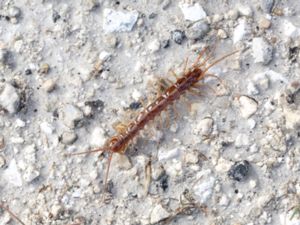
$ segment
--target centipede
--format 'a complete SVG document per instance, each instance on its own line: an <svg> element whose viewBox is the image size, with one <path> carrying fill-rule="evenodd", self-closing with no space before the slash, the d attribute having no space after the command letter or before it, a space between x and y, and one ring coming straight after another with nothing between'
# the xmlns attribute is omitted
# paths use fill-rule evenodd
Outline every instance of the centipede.
<svg viewBox="0 0 300 225"><path fill-rule="evenodd" d="M185 60L184 68L182 73L179 77L175 72L172 72L176 79L176 81L171 83L171 81L167 82L168 86L156 98L140 111L140 113L130 122L126 125L122 124L121 128L117 129L117 134L108 139L103 146L89 151L71 153L70 155L77 155L100 152L108 152L108 161L104 179L104 190L107 190L108 186L108 182L109 172L111 165L112 158L114 153L125 154L128 147L138 135L140 131L144 129L146 125L147 125L176 102L184 95L188 92L193 92L195 88L200 89L203 83L198 83L208 77L213 77L217 79L221 79L219 77L213 74L209 73L209 69L220 62L239 51L239 49L228 54L224 55L210 63L212 56L211 52L208 54L208 47L204 47L199 53L191 67L187 68L188 59Z"/></svg>

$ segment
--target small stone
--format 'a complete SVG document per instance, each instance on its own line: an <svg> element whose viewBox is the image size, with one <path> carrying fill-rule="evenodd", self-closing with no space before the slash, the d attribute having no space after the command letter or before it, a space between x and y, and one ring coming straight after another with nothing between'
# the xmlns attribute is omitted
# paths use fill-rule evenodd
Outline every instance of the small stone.
<svg viewBox="0 0 300 225"><path fill-rule="evenodd" d="M31 75L32 74L32 70L30 69L26 69L25 71L25 75Z"/></svg>
<svg viewBox="0 0 300 225"><path fill-rule="evenodd" d="M234 28L233 37L233 41L234 43L238 43L238 42L243 40L247 35L249 32L249 26L246 21L247 20L243 19L239 21L238 25Z"/></svg>
<svg viewBox="0 0 300 225"><path fill-rule="evenodd" d="M264 12L269 14L270 13L272 9L274 4L274 0L261 0L261 7Z"/></svg>
<svg viewBox="0 0 300 225"><path fill-rule="evenodd" d="M122 154L115 154L113 157L112 161L113 165L117 165L117 166L119 169L128 170L132 168L132 165L129 159L126 155Z"/></svg>
<svg viewBox="0 0 300 225"><path fill-rule="evenodd" d="M132 98L136 101L139 101L142 96L141 92L140 92L136 89L135 88L132 94Z"/></svg>
<svg viewBox="0 0 300 225"><path fill-rule="evenodd" d="M18 7L12 6L14 7L10 7L8 11L8 13L9 17L13 17L16 18L20 16L21 15L21 11Z"/></svg>
<svg viewBox="0 0 300 225"><path fill-rule="evenodd" d="M209 199L212 195L215 183L216 178L212 175L211 170L205 170L198 172L198 174L196 176L197 183L195 184L193 188L195 195L196 199L202 204L205 204Z"/></svg>
<svg viewBox="0 0 300 225"><path fill-rule="evenodd" d="M26 169L23 176L24 180L28 183L30 183L40 176L40 172L32 165L29 165Z"/></svg>
<svg viewBox="0 0 300 225"><path fill-rule="evenodd" d="M264 38L254 38L252 44L252 50L255 64L256 63L262 63L263 65L267 65L272 59L273 48L272 47Z"/></svg>
<svg viewBox="0 0 300 225"><path fill-rule="evenodd" d="M181 45L183 41L185 38L185 33L183 31L179 30L175 30L171 32L171 36L174 42L180 45Z"/></svg>
<svg viewBox="0 0 300 225"><path fill-rule="evenodd" d="M63 206L60 204L57 203L55 204L51 207L51 214L53 217L53 219L58 219L59 216L64 210Z"/></svg>
<svg viewBox="0 0 300 225"><path fill-rule="evenodd" d="M217 36L223 39L226 39L228 37L226 32L222 29L219 29L217 32Z"/></svg>
<svg viewBox="0 0 300 225"><path fill-rule="evenodd" d="M6 161L4 157L5 156L0 155L0 168L2 168L6 165Z"/></svg>
<svg viewBox="0 0 300 225"><path fill-rule="evenodd" d="M240 14L240 15L248 17L251 17L253 13L253 12L250 6L246 5L240 5L238 8L238 10Z"/></svg>
<svg viewBox="0 0 300 225"><path fill-rule="evenodd" d="M42 84L42 88L47 92L49 93L51 92L55 89L56 85L56 81L53 79L49 79L47 80Z"/></svg>
<svg viewBox="0 0 300 225"><path fill-rule="evenodd" d="M3 178L10 184L11 184L16 187L21 187L22 185L23 184L21 175L17 166L16 160L14 159L12 159L9 164L7 168L4 170L3 174Z"/></svg>
<svg viewBox="0 0 300 225"><path fill-rule="evenodd" d="M230 20L236 20L239 16L239 11L236 9L231 9L231 11L230 9L226 15Z"/></svg>
<svg viewBox="0 0 300 225"><path fill-rule="evenodd" d="M157 204L152 210L150 217L150 223L152 224L156 224L165 219L170 217L171 215L161 204Z"/></svg>
<svg viewBox="0 0 300 225"><path fill-rule="evenodd" d="M158 51L159 51L160 47L160 43L158 39L155 39L151 41L148 45L148 50L151 52L149 53L154 53Z"/></svg>
<svg viewBox="0 0 300 225"><path fill-rule="evenodd" d="M258 95L260 93L258 88L257 87L253 82L249 82L247 86L247 91L248 95Z"/></svg>
<svg viewBox="0 0 300 225"><path fill-rule="evenodd" d="M186 3L182 3L182 1L179 5L180 8L184 16L185 20L193 21L197 21L206 18L206 13L203 9L201 5L198 3L197 3L193 5Z"/></svg>
<svg viewBox="0 0 300 225"><path fill-rule="evenodd" d="M290 38L298 38L300 35L300 29L291 22L288 20L283 20L280 25L280 26L281 27L277 28L281 30L285 37Z"/></svg>
<svg viewBox="0 0 300 225"><path fill-rule="evenodd" d="M69 145L74 143L77 139L77 134L74 132L64 132L61 137L61 142L64 144Z"/></svg>
<svg viewBox="0 0 300 225"><path fill-rule="evenodd" d="M158 164L154 164L153 166L152 164L151 170L152 168L152 173L151 173L153 181L154 180L159 180L165 173L164 167L162 165Z"/></svg>
<svg viewBox="0 0 300 225"><path fill-rule="evenodd" d="M212 133L213 129L214 120L210 117L205 117L207 118L202 119L198 124L196 128L196 133L201 135L202 136L207 137Z"/></svg>
<svg viewBox="0 0 300 225"><path fill-rule="evenodd" d="M167 38L167 40L163 40L161 43L161 47L164 48L168 48L170 44L170 42Z"/></svg>
<svg viewBox="0 0 300 225"><path fill-rule="evenodd" d="M222 196L219 201L219 205L225 207L227 207L229 205L230 201L230 200L225 194L223 195Z"/></svg>
<svg viewBox="0 0 300 225"><path fill-rule="evenodd" d="M99 58L101 62L105 62L109 60L110 60L110 59L112 55L112 54L106 51L102 51L99 55Z"/></svg>
<svg viewBox="0 0 300 225"><path fill-rule="evenodd" d="M40 73L44 74L48 74L48 73L50 69L50 68L49 64L45 63L41 65L39 71Z"/></svg>
<svg viewBox="0 0 300 225"><path fill-rule="evenodd" d="M103 20L103 28L106 33L119 32L128 32L132 30L137 21L139 15L137 11L133 11L129 12L130 11L125 12L113 10L114 9L105 8L103 14L104 19Z"/></svg>
<svg viewBox="0 0 300 225"><path fill-rule="evenodd" d="M106 140L105 134L105 130L104 132L103 128L99 127L95 127L92 132L90 138L90 145L94 147L99 147L103 146Z"/></svg>
<svg viewBox="0 0 300 225"><path fill-rule="evenodd" d="M230 168L230 169L227 174L228 174L229 178L233 179L234 180L239 182L242 181L246 180L247 176L248 176L250 167L250 163L248 161L244 160L245 161L237 162Z"/></svg>
<svg viewBox="0 0 300 225"><path fill-rule="evenodd" d="M190 151L185 154L185 162L188 164L197 164L199 161L199 155L197 151L195 149L194 151Z"/></svg>
<svg viewBox="0 0 300 225"><path fill-rule="evenodd" d="M26 123L22 120L18 118L17 118L15 122L15 127L20 128L22 128L26 126Z"/></svg>
<svg viewBox="0 0 300 225"><path fill-rule="evenodd" d="M239 133L236 138L235 142L235 146L238 148L245 147L249 145L250 144L249 137L248 135L241 133Z"/></svg>
<svg viewBox="0 0 300 225"><path fill-rule="evenodd" d="M195 23L187 30L187 34L186 34L189 39L195 40L199 40L203 38L208 32L209 31L209 27L206 21L200 21ZM175 40L174 41L177 43Z"/></svg>
<svg viewBox="0 0 300 225"><path fill-rule="evenodd" d="M3 84L0 84L0 108L1 108L7 111L8 113L13 114L17 112L20 104L20 98L18 94L16 89L11 85L7 83Z"/></svg>
<svg viewBox="0 0 300 225"><path fill-rule="evenodd" d="M135 102L132 102L129 106L130 109L135 110L139 109L142 105L141 102L137 102L139 101Z"/></svg>
<svg viewBox="0 0 300 225"><path fill-rule="evenodd" d="M47 122L42 122L41 124L40 122L40 127L41 131L45 133L46 134L52 134L54 130L55 130L53 126Z"/></svg>
<svg viewBox="0 0 300 225"><path fill-rule="evenodd" d="M61 17L57 11L53 10L52 17L53 22L56 23Z"/></svg>
<svg viewBox="0 0 300 225"><path fill-rule="evenodd" d="M158 160L161 161L166 161L171 159L175 159L179 158L181 151L181 149L180 148L176 148L169 150L163 149L165 148L160 148L158 154Z"/></svg>
<svg viewBox="0 0 300 225"><path fill-rule="evenodd" d="M252 190L253 189L257 187L257 181L252 179L252 180L249 181L249 186Z"/></svg>
<svg viewBox="0 0 300 225"><path fill-rule="evenodd" d="M77 107L73 105L69 104L68 104L64 106L62 110L62 114L61 118L63 118L63 121L65 125L71 128L75 128L78 123L83 119L83 112Z"/></svg>
<svg viewBox="0 0 300 225"><path fill-rule="evenodd" d="M271 21L268 19L264 17L260 19L258 25L259 23L259 27L262 29L266 29L270 28L271 24Z"/></svg>
<svg viewBox="0 0 300 225"><path fill-rule="evenodd" d="M4 138L0 133L0 149L3 149L5 146L5 142Z"/></svg>
<svg viewBox="0 0 300 225"><path fill-rule="evenodd" d="M6 65L8 62L9 55L9 51L5 49L0 49L0 65Z"/></svg>
<svg viewBox="0 0 300 225"><path fill-rule="evenodd" d="M238 98L240 108L241 116L244 118L248 118L252 116L257 110L258 108L258 104L256 100L247 96L242 96Z"/></svg>

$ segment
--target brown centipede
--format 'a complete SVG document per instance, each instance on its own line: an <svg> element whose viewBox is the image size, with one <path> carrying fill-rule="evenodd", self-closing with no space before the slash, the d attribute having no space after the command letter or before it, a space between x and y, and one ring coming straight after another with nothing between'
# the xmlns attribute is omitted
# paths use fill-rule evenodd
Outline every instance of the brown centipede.
<svg viewBox="0 0 300 225"><path fill-rule="evenodd" d="M127 125L122 125L118 130L118 134L112 137L107 140L103 147L88 151L69 154L72 155L76 155L89 153L96 152L102 152L106 151L109 152L108 163L106 171L105 176L104 182L105 190L107 190L107 184L109 171L113 154L115 153L124 154L128 146L137 135L149 122L153 120L158 116L183 95L188 91L193 92L192 88L196 88L200 86L197 83L207 77L214 77L219 79L216 75L208 73L208 70L213 66L228 57L238 52L237 50L233 52L225 55L214 61L208 65L206 65L211 58L210 53L205 59L201 60L208 48L203 48L205 49L201 50L197 58L190 68L187 70L187 59L183 73L181 77L177 78L177 75L173 73L176 76L177 80L173 83L166 87L165 91L139 113L134 120Z"/></svg>

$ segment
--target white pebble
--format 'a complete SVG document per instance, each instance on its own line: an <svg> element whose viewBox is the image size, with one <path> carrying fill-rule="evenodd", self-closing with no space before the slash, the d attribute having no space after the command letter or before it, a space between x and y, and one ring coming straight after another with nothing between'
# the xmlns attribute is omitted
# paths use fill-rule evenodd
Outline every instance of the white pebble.
<svg viewBox="0 0 300 225"><path fill-rule="evenodd" d="M117 166L119 169L128 170L132 168L132 165L129 159L126 155L122 154L116 154L113 156L112 163L113 165L117 165Z"/></svg>
<svg viewBox="0 0 300 225"><path fill-rule="evenodd" d="M15 18L20 16L21 12L21 11L18 7L12 6L14 7L9 8L8 13L10 17L15 17Z"/></svg>
<svg viewBox="0 0 300 225"><path fill-rule="evenodd" d="M250 130L251 128L251 130L255 128L256 124L256 121L254 119L250 118L250 120L249 118L247 122L248 124Z"/></svg>
<svg viewBox="0 0 300 225"><path fill-rule="evenodd" d="M193 21L197 21L206 18L206 13L203 9L201 5L198 3L197 3L193 5L186 3L182 3L182 1L179 5L180 8L184 16L185 20Z"/></svg>
<svg viewBox="0 0 300 225"><path fill-rule="evenodd" d="M240 15L248 17L251 17L253 13L253 12L250 6L246 5L240 5L238 8L238 10L240 14Z"/></svg>
<svg viewBox="0 0 300 225"><path fill-rule="evenodd" d="M138 18L138 13L137 11L125 12L120 11L116 11L112 9L105 8L103 14L104 19L103 20L103 28L106 33L117 32L128 32L132 30Z"/></svg>
<svg viewBox="0 0 300 225"><path fill-rule="evenodd" d="M108 61L111 57L111 53L110 53L106 51L102 51L99 55L99 59L103 62Z"/></svg>
<svg viewBox="0 0 300 225"><path fill-rule="evenodd" d="M12 159L7 168L7 169L4 170L3 174L3 178L9 183L16 187L21 187L23 182L22 181L21 173L20 173L15 159Z"/></svg>
<svg viewBox="0 0 300 225"><path fill-rule="evenodd" d="M132 94L132 98L136 101L139 101L142 96L141 92L140 92L136 89L134 89Z"/></svg>
<svg viewBox="0 0 300 225"><path fill-rule="evenodd" d="M165 148L160 148L158 154L158 160L161 161L166 161L172 159L178 159L180 156L180 154L182 150L178 148L176 148L169 150L163 149Z"/></svg>
<svg viewBox="0 0 300 225"><path fill-rule="evenodd" d="M164 219L168 218L170 215L170 213L164 208L163 208L161 204L157 204L153 209L150 216L150 222L151 224L155 224L163 220Z"/></svg>
<svg viewBox="0 0 300 225"><path fill-rule="evenodd" d="M71 128L75 128L76 122L79 122L82 118L83 120L83 114L79 108L73 105L69 104L68 104L64 106L62 110L62 115L63 121L65 125Z"/></svg>
<svg viewBox="0 0 300 225"><path fill-rule="evenodd" d="M26 169L23 176L24 180L28 183L30 183L35 179L40 176L40 172L32 165L29 165Z"/></svg>
<svg viewBox="0 0 300 225"><path fill-rule="evenodd" d="M198 163L199 160L198 153L197 151L190 151L186 153L185 156L185 162L189 164L190 162L190 164L194 164Z"/></svg>
<svg viewBox="0 0 300 225"><path fill-rule="evenodd" d="M245 19L240 19L238 25L234 28L233 37L233 42L234 44L240 41L242 41L249 32L249 27Z"/></svg>
<svg viewBox="0 0 300 225"><path fill-rule="evenodd" d="M195 134L200 134L202 136L206 137L210 135L212 133L214 121L213 120L211 117L207 117L207 118L202 119L198 124L195 130L193 130L197 133Z"/></svg>
<svg viewBox="0 0 300 225"><path fill-rule="evenodd" d="M236 138L235 142L235 146L238 148L248 146L250 144L249 137L248 135L241 133L239 133Z"/></svg>
<svg viewBox="0 0 300 225"><path fill-rule="evenodd" d="M3 84L0 84L0 107L6 110L11 114L12 114L16 113L20 103L20 98L15 88L11 85L7 83Z"/></svg>
<svg viewBox="0 0 300 225"><path fill-rule="evenodd" d="M42 122L41 121L40 126L41 131L45 133L46 134L52 134L54 130L54 127L50 124L47 122Z"/></svg>
<svg viewBox="0 0 300 225"><path fill-rule="evenodd" d="M148 45L148 50L151 52L149 53L154 53L158 51L160 48L160 43L158 39L155 39L151 41Z"/></svg>
<svg viewBox="0 0 300 225"><path fill-rule="evenodd" d="M287 38L296 38L300 36L300 28L296 26L291 22L288 20L283 20L281 24L279 29L283 32L283 35Z"/></svg>
<svg viewBox="0 0 300 225"><path fill-rule="evenodd" d="M254 38L252 44L252 50L255 64L256 63L261 63L265 65L269 63L272 59L273 48L272 47L264 38L258 37L260 38Z"/></svg>
<svg viewBox="0 0 300 225"><path fill-rule="evenodd" d="M227 207L229 205L230 201L228 197L224 194L224 196L223 194L219 201L219 204L224 207Z"/></svg>
<svg viewBox="0 0 300 225"><path fill-rule="evenodd" d="M52 79L50 79L46 80L42 85L42 87L46 92L50 93L51 92L55 89L56 84L56 80Z"/></svg>
<svg viewBox="0 0 300 225"><path fill-rule="evenodd" d="M249 82L247 86L247 91L248 95L258 95L259 93L259 91L257 87L253 82Z"/></svg>
<svg viewBox="0 0 300 225"><path fill-rule="evenodd" d="M197 180L197 182L194 186L193 189L195 194L198 201L202 204L206 203L211 196L212 195L215 183L216 178L212 175L210 170L203 170L198 173L195 180Z"/></svg>
<svg viewBox="0 0 300 225"><path fill-rule="evenodd" d="M15 126L20 128L25 127L26 123L22 120L18 118L17 120L16 118L15 125Z"/></svg>
<svg viewBox="0 0 300 225"><path fill-rule="evenodd" d="M90 138L90 145L94 147L100 147L104 145L106 140L105 135L103 134L105 134L104 130L100 127L95 127L92 132Z"/></svg>
<svg viewBox="0 0 300 225"><path fill-rule="evenodd" d="M239 104L241 116L244 118L248 118L254 114L257 111L258 107L258 103L254 99L247 96L242 96L237 100L239 100Z"/></svg>

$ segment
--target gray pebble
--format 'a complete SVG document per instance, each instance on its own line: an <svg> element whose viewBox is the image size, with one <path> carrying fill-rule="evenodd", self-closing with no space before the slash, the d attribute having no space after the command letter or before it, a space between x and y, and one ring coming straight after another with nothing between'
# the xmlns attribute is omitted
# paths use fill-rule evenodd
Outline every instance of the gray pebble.
<svg viewBox="0 0 300 225"><path fill-rule="evenodd" d="M183 31L179 30L175 30L171 32L171 36L175 43L179 44L180 46L185 38L185 33Z"/></svg>
<svg viewBox="0 0 300 225"><path fill-rule="evenodd" d="M20 104L20 98L18 94L16 89L11 85L7 83L3 84L0 84L0 108L4 109L5 110L11 114L13 114L17 112Z"/></svg>
<svg viewBox="0 0 300 225"><path fill-rule="evenodd" d="M261 6L262 10L266 13L270 13L272 9L274 4L274 0L261 0Z"/></svg>
<svg viewBox="0 0 300 225"><path fill-rule="evenodd" d="M75 127L78 123L80 121L83 119L83 112L77 107L73 105L69 104L66 104L62 110L62 115L63 121L66 126L71 128L75 128Z"/></svg>
<svg viewBox="0 0 300 225"><path fill-rule="evenodd" d="M249 173L250 165L251 164L247 161L245 160L241 162L236 162L230 169L228 172L228 176L232 179L236 181L242 181L246 179Z"/></svg>
<svg viewBox="0 0 300 225"><path fill-rule="evenodd" d="M21 15L21 10L17 7L14 6L12 7L8 10L8 13L9 17L17 18L18 17Z"/></svg>
<svg viewBox="0 0 300 225"><path fill-rule="evenodd" d="M272 47L264 38L260 37L256 38L254 38L252 44L252 48L254 60L255 63L261 63L264 65L268 64L272 59L273 48Z"/></svg>
<svg viewBox="0 0 300 225"><path fill-rule="evenodd" d="M73 144L77 139L77 134L74 132L64 132L61 137L61 142L64 144Z"/></svg>
<svg viewBox="0 0 300 225"><path fill-rule="evenodd" d="M209 29L209 28L208 24L204 21L200 21L198 22L197 22L192 26L188 29L187 34L186 34L188 38L194 40L198 40L202 38L208 33Z"/></svg>
<svg viewBox="0 0 300 225"><path fill-rule="evenodd" d="M0 65L4 65L7 64L8 60L9 54L8 50L4 49L0 49Z"/></svg>

